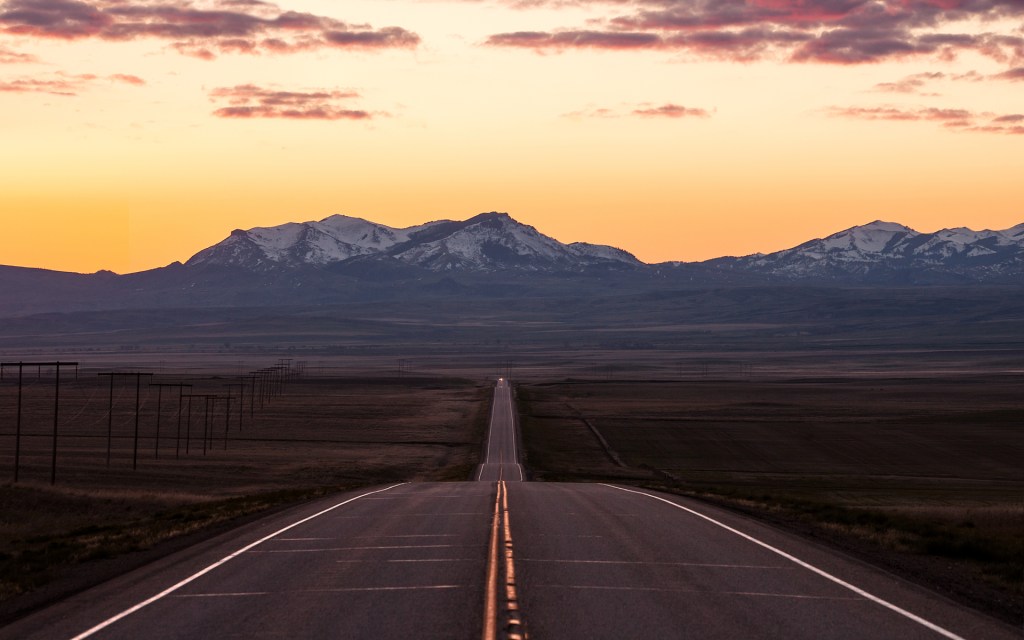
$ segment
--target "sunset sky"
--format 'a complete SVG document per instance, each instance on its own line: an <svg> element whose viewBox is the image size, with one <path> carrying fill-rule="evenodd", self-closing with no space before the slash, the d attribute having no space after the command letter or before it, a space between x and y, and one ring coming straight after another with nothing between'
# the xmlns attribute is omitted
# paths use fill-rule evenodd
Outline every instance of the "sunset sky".
<svg viewBox="0 0 1024 640"><path fill-rule="evenodd" d="M559 240L614 244L651 263L773 251L875 219L898 221L925 232L952 226L1004 229L1024 220L1024 1L948 0L603 0L283 0L276 4L254 0L0 0L0 264L80 271L138 271L185 259L238 229L317 219L339 212L398 227L501 210Z"/></svg>

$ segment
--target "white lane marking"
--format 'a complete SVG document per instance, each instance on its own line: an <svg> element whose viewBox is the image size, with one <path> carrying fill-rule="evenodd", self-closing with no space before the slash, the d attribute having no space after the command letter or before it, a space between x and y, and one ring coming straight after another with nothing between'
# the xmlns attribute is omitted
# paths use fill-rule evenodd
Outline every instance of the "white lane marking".
<svg viewBox="0 0 1024 640"><path fill-rule="evenodd" d="M415 513L411 514L393 513L374 515L342 516L337 516L336 519L366 519L371 518L375 520L381 520L387 518L418 517L428 517L435 518L439 516L480 516L489 514L479 512L443 512L439 513Z"/></svg>
<svg viewBox="0 0 1024 640"><path fill-rule="evenodd" d="M700 590L685 588L659 587L636 587L612 585L575 585L553 584L541 584L536 587L587 590L632 591L645 592L674 592L711 595L729 595L814 600L843 601L864 602L864 598L849 596L845 597L837 596L821 596L798 594L786 594L762 592L727 591Z"/></svg>
<svg viewBox="0 0 1024 640"><path fill-rule="evenodd" d="M472 495L473 494L467 494L465 495L433 495L417 496L413 495L383 496L371 498L367 498L366 501L404 500L440 499L463 499Z"/></svg>
<svg viewBox="0 0 1024 640"><path fill-rule="evenodd" d="M393 559L385 560L386 563L419 563L442 562L483 562L483 559L473 558L440 558L438 559Z"/></svg>
<svg viewBox="0 0 1024 640"><path fill-rule="evenodd" d="M388 487L355 496L280 529L234 552L149 598L109 618L72 638L71 640L82 640L93 635L120 620L165 597L238 556L263 543L285 532L331 511L361 498L393 489L407 483L399 483Z"/></svg>
<svg viewBox="0 0 1024 640"><path fill-rule="evenodd" d="M188 598L207 598L230 597L263 596L271 595L275 592L225 592L223 593L207 593L185 594L175 594L170 597L177 599Z"/></svg>
<svg viewBox="0 0 1024 640"><path fill-rule="evenodd" d="M382 563L406 563L429 562L464 562L462 561L482 562L478 559L460 558L443 558L439 559L389 559L385 560L377 559L342 559L334 561L338 564L365 564L370 563L378 565Z"/></svg>
<svg viewBox="0 0 1024 640"><path fill-rule="evenodd" d="M701 513L666 499L644 492L601 483L604 486L621 491L645 496L657 500L701 518L781 556L873 602L891 610L951 640L965 640L964 638L942 627L847 582L833 575L790 554Z"/></svg>
<svg viewBox="0 0 1024 640"><path fill-rule="evenodd" d="M488 429L488 444L484 464L490 464L491 460L491 450L493 446L493 435L495 418L498 408L497 402L492 404L492 412L490 418L490 423ZM497 395L497 389L494 394Z"/></svg>
<svg viewBox="0 0 1024 640"><path fill-rule="evenodd" d="M494 418L497 408L497 402L492 405L492 414L491 412L488 428L487 444L485 454L485 459L479 467L477 477L477 481L481 481L483 472L486 465L490 464L491 452L493 441ZM494 394L497 395L497 389Z"/></svg>
<svg viewBox="0 0 1024 640"><path fill-rule="evenodd" d="M381 546L358 546L302 549L269 549L265 550L251 551L250 554L269 554L292 553L308 553L337 551L360 550L378 550L411 549L446 548L461 547L459 548L476 547L481 545L462 545L436 544L434 545L403 545Z"/></svg>
<svg viewBox="0 0 1024 640"><path fill-rule="evenodd" d="M329 593L352 592L398 591L425 590L436 590L459 589L468 588L469 585L444 584L440 585L399 586L387 587L368 587L336 588L300 591L304 593Z"/></svg>
<svg viewBox="0 0 1024 640"><path fill-rule="evenodd" d="M475 494L469 493L461 495L429 495L409 497L404 496L384 497L369 498L368 500L397 500L404 499L408 500L413 499L417 500L430 499L464 499L468 497L471 497Z"/></svg>
<svg viewBox="0 0 1024 640"><path fill-rule="evenodd" d="M170 597L177 599L194 598L235 597L271 595L279 595L289 593L333 593L356 592L400 591L421 590L434 590L467 588L468 585L445 585L396 586L390 587L363 587L341 588L298 590L290 590L270 592L204 593L186 594L176 594Z"/></svg>
<svg viewBox="0 0 1024 640"><path fill-rule="evenodd" d="M638 565L671 566L701 567L712 568L727 568L769 570L791 570L792 567L765 565L716 564L712 563L666 562L629 561L607 560L569 560L555 559L521 558L522 562L555 563L611 565Z"/></svg>
<svg viewBox="0 0 1024 640"><path fill-rule="evenodd" d="M392 538L424 538L447 537L458 537L458 534L402 534L400 535L390 535L368 536L354 536L355 539L369 539Z"/></svg>
<svg viewBox="0 0 1024 640"><path fill-rule="evenodd" d="M515 464L519 472L520 477L520 481L524 481L525 479L522 467L518 462L518 455L516 435L515 422L513 418L513 407L511 393L510 389L507 394L508 399L509 421L509 425L511 432L512 441L513 459L516 461Z"/></svg>

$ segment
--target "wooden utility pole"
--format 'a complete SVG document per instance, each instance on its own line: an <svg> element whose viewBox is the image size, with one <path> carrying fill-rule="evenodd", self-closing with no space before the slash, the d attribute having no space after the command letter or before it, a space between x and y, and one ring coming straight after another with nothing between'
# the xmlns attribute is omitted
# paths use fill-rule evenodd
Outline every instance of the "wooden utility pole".
<svg viewBox="0 0 1024 640"><path fill-rule="evenodd" d="M156 383L150 382L149 387L158 387L158 395L157 412L155 436L154 455L155 459L159 458L160 431L161 419L162 389L166 387L171 388L178 388L179 392L177 423L177 441L180 441L180 436L182 401L182 392L185 387L191 388L192 384L174 383Z"/></svg>
<svg viewBox="0 0 1024 640"><path fill-rule="evenodd" d="M111 387L109 404L107 450L107 466L110 466L112 436L113 382L113 376L136 377L136 391L135 414L133 448L133 470L137 469L139 431L140 411L141 377L146 376L152 377L154 373L132 372L105 372L97 374L100 376L110 376L111 380Z"/></svg>
<svg viewBox="0 0 1024 640"><path fill-rule="evenodd" d="M61 367L74 366L77 374L79 362L68 362L56 361L54 362L36 362L0 363L0 378L2 378L2 372L4 368L18 366L19 372L18 411L16 433L15 478L16 483L18 476L18 469L20 461L20 440L22 389L22 370L25 365L37 366L37 375L41 375L42 366L55 367L55 379L54 412L52 436L51 463L51 470L50 481L51 485L55 484L57 455L59 408L60 384L60 373Z"/></svg>

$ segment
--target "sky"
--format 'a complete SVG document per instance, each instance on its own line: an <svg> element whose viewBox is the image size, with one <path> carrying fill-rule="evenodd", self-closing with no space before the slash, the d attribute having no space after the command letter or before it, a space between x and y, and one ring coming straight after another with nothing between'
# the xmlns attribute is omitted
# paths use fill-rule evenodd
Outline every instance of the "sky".
<svg viewBox="0 0 1024 640"><path fill-rule="evenodd" d="M238 229L350 215L397 227L500 210L564 242L581 241L615 245L650 263L769 252L881 218L926 232L948 227L1005 229L1024 219L1024 0L279 0L0 0L0 264L85 272L106 269L126 273L183 261Z"/></svg>

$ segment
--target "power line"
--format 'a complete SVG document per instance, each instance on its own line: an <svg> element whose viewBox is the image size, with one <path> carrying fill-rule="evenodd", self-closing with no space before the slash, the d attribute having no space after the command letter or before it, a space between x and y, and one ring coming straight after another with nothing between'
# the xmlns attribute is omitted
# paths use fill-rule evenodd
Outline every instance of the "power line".
<svg viewBox="0 0 1024 640"><path fill-rule="evenodd" d="M181 403L183 391L185 387L191 388L193 384L175 383L156 383L150 382L149 387L158 387L158 398L155 439L154 452L154 458L159 459L160 428L161 416L162 389L166 387L179 389L177 423L177 436L176 440L180 443L181 412L182 408Z"/></svg>
<svg viewBox="0 0 1024 640"><path fill-rule="evenodd" d="M137 470L139 427L139 418L141 383L141 376L153 376L153 373L133 372L104 372L96 375L103 376L110 376L111 385L108 426L107 451L107 465L109 468L111 455L112 427L113 395L113 380L115 376L136 377L136 392L133 455L133 462L132 466L133 470Z"/></svg>
<svg viewBox="0 0 1024 640"><path fill-rule="evenodd" d="M18 367L18 403L16 431L14 482L18 481L19 474L22 406L22 390L23 370L24 366L37 366L37 376L41 376L42 366L55 366L54 416L53 420L50 481L51 485L55 484L56 474L58 431L60 384L60 370L62 366L74 366L77 378L79 362L56 362L20 362L0 363L0 379L2 379L3 371L6 367Z"/></svg>

